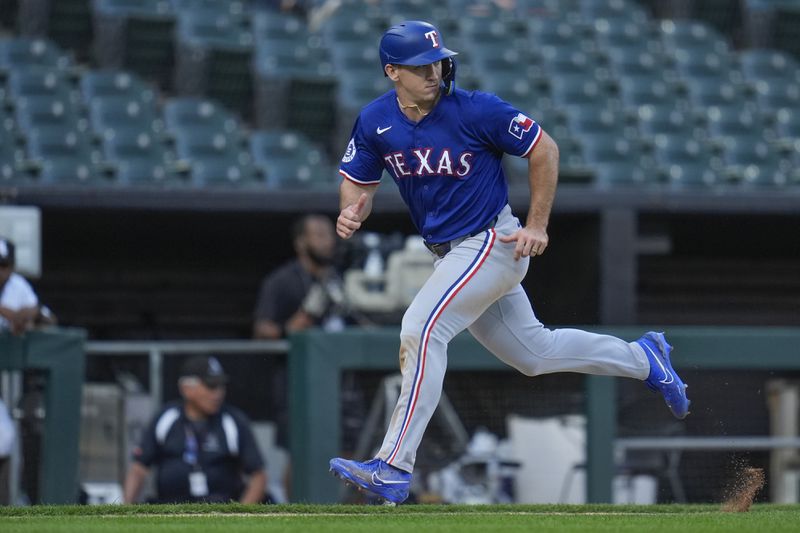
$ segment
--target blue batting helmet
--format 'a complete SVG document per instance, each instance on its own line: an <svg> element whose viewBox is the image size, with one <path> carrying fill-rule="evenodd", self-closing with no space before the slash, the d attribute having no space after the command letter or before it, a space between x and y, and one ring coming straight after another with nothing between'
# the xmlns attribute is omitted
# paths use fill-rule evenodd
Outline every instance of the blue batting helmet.
<svg viewBox="0 0 800 533"><path fill-rule="evenodd" d="M387 64L393 64L415 66L426 65L439 61L443 61L442 74L446 93L449 94L453 91L455 72L455 62L451 57L458 54L444 46L441 35L436 27L429 23L422 21L404 21L389 28L383 35L381 39L379 52L384 73Z"/></svg>

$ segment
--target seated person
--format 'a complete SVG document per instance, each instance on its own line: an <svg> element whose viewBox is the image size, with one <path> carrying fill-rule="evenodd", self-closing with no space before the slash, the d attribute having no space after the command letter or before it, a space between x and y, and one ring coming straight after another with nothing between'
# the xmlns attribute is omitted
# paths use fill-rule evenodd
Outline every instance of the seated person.
<svg viewBox="0 0 800 533"><path fill-rule="evenodd" d="M142 487L152 467L157 467L156 494L154 501L160 503L195 502L226 502L257 503L263 501L266 482L264 462L253 435L248 418L239 410L223 403L228 379L216 357L199 356L188 359L182 368L179 386L182 400L166 405L155 417L144 434L141 445L134 450L132 463L124 484L124 503L133 503L138 501Z"/></svg>

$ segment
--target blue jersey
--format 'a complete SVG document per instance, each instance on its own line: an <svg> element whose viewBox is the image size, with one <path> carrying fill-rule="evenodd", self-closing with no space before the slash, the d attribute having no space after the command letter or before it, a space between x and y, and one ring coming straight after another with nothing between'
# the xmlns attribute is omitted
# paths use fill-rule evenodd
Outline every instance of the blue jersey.
<svg viewBox="0 0 800 533"><path fill-rule="evenodd" d="M390 91L369 104L359 114L339 171L344 178L360 185L378 185L384 170L393 177L405 202L409 208L413 222L424 239L430 243L446 242L475 232L489 224L508 202L508 185L500 162L504 153L527 158L541 136L541 130L536 122L493 94L457 89L451 96L442 96L432 111L417 123L406 117L399 108L395 90Z"/></svg>

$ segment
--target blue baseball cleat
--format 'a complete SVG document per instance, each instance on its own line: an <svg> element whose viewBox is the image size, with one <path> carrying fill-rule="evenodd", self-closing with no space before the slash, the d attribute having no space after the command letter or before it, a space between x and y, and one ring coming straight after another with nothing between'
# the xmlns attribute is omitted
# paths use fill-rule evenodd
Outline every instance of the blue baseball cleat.
<svg viewBox="0 0 800 533"><path fill-rule="evenodd" d="M673 368L670 361L670 354L672 347L667 342L663 333L653 332L648 332L636 341L643 349L650 363L650 372L645 382L651 390L661 392L668 406L675 417L679 419L685 418L689 412L688 410L691 402L687 398L685 389L687 388Z"/></svg>
<svg viewBox="0 0 800 533"><path fill-rule="evenodd" d="M330 462L330 471L336 476L354 485L361 490L392 504L400 504L408 498L411 478L411 474L398 469L379 459L374 459L364 463L334 457Z"/></svg>

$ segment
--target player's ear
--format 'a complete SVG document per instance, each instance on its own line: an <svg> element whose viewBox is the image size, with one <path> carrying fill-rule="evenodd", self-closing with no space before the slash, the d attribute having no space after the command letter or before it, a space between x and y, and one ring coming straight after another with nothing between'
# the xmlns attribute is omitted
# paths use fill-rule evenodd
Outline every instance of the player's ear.
<svg viewBox="0 0 800 533"><path fill-rule="evenodd" d="M387 76L388 77L394 82L398 81L399 78L398 75L396 66L392 64L387 64L384 69Z"/></svg>

